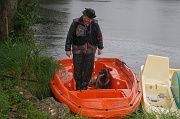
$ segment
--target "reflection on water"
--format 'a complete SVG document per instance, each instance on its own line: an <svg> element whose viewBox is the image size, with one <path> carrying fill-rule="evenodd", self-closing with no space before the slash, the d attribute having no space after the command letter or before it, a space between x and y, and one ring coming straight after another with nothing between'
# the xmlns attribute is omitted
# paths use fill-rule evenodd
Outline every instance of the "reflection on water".
<svg viewBox="0 0 180 119"><path fill-rule="evenodd" d="M96 57L115 57L120 58L126 62L126 64L134 70L137 75L141 65L144 64L146 58L148 54L166 56L170 58L170 66L174 68L180 68L180 41L179 43L180 35L180 25L179 21L180 17L180 0L67 0L44 0L45 2L41 6L41 15L45 17L45 20L41 24L37 24L34 26L37 32L35 36L38 40L47 45L49 55L53 56L57 59L63 58L67 58L65 54L64 47L66 36L71 22L73 18L80 17L85 7L90 7L96 10L97 19L99 22L101 29L103 33L104 41L104 47L103 54Z"/></svg>

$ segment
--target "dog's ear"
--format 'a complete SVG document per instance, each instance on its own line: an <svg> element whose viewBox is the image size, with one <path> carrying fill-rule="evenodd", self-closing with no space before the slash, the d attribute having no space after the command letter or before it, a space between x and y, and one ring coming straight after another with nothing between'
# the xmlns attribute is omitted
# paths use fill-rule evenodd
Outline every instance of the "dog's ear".
<svg viewBox="0 0 180 119"><path fill-rule="evenodd" d="M108 73L110 72L109 68L105 70L107 70L107 74Z"/></svg>
<svg viewBox="0 0 180 119"><path fill-rule="evenodd" d="M104 74L104 68L102 68L99 72L99 74Z"/></svg>
<svg viewBox="0 0 180 119"><path fill-rule="evenodd" d="M111 73L109 72L113 70L111 68L107 68L107 72L109 73Z"/></svg>

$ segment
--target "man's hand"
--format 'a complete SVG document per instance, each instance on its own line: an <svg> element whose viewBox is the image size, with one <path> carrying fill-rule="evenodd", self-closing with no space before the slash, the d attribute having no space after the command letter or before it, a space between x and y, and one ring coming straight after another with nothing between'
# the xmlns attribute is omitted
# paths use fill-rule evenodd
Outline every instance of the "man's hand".
<svg viewBox="0 0 180 119"><path fill-rule="evenodd" d="M102 49L98 49L98 55L101 55L102 53Z"/></svg>
<svg viewBox="0 0 180 119"><path fill-rule="evenodd" d="M66 51L66 55L70 58L71 52L72 51Z"/></svg>

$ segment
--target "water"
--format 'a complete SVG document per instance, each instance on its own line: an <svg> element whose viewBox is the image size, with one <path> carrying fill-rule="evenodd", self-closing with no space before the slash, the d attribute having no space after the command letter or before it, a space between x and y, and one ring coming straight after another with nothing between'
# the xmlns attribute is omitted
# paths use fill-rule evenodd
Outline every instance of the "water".
<svg viewBox="0 0 180 119"><path fill-rule="evenodd" d="M68 58L65 54L64 47L67 32L71 23L73 18L80 17L85 7L95 9L97 18L103 34L104 40L104 47L102 55L96 55L96 57L116 57L121 59L125 61L128 66L138 75L139 74L140 66L144 64L145 61L148 54L164 56L170 58L170 68L180 68L180 19L180 0L66 0L44 0L44 4L41 4L41 15L45 17L44 22L40 24L36 24L34 27L37 32L35 36L38 40L47 45L49 55L54 57L57 59Z"/></svg>

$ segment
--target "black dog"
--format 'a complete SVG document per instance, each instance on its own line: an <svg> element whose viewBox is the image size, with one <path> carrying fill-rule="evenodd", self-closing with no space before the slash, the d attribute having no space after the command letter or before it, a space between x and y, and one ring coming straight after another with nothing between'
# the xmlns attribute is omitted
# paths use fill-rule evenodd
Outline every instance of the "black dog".
<svg viewBox="0 0 180 119"><path fill-rule="evenodd" d="M99 73L100 74L96 74L95 77L94 75L90 81L88 86L91 87L93 86L97 89L109 89L110 87L110 83L109 70L105 68L102 68Z"/></svg>

